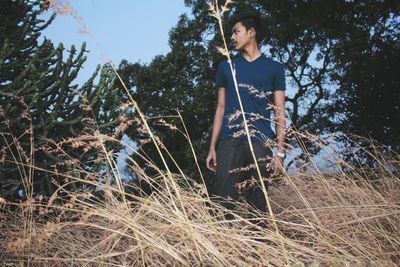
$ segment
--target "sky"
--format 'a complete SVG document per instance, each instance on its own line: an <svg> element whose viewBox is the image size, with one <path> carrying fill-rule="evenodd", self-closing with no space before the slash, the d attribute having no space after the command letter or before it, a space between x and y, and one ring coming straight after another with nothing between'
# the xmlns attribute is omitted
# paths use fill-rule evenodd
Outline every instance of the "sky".
<svg viewBox="0 0 400 267"><path fill-rule="evenodd" d="M82 20L90 35L79 32L82 27L76 19L69 15L57 15L56 19L42 32L42 36L51 40L57 46L61 41L67 50L73 44L78 48L86 41L87 59L78 76L77 82L81 84L87 80L95 70L97 64L104 64L107 57L117 66L123 58L131 62L149 63L155 55L165 54L170 50L168 44L169 31L177 24L180 15L191 12L188 8L184 6L184 0L154 0L150 1L128 0L109 1L101 0L68 0L59 3L68 3ZM43 18L48 18L52 12L44 13Z"/></svg>

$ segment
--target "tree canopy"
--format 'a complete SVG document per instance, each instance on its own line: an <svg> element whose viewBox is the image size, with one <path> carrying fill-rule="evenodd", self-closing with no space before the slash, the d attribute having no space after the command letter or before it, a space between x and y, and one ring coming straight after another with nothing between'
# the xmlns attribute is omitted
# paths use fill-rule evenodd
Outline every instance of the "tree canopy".
<svg viewBox="0 0 400 267"><path fill-rule="evenodd" d="M41 32L54 20L55 14L47 21L38 18L42 11L39 1L5 1L0 11L1 24L0 29L0 107L0 123L1 127L0 146L1 150L0 189L1 195L13 198L23 197L27 191L37 194L51 194L56 187L53 183L64 184L64 177L57 173L79 173L74 166L78 165L86 170L97 168L93 161L98 157L98 152L70 142L71 138L92 134L97 130L104 133L112 133L117 125L120 112L118 108L121 98L118 92L110 90L114 83L114 74L105 66L101 70L99 81L96 85L94 81L100 69L96 70L91 78L82 86L73 83L85 61L85 44L78 50L73 46L67 51L61 43L56 48L51 41L45 38L40 43L39 39ZM34 183L31 191L26 188L28 179Z"/></svg>
<svg viewBox="0 0 400 267"><path fill-rule="evenodd" d="M264 41L261 48L267 55L284 64L286 71L288 88L287 93L287 109L292 127L316 134L339 132L367 135L398 150L400 145L398 126L399 116L398 110L399 93L396 89L399 82L397 75L399 65L399 13L400 7L396 1L386 1L366 2L337 0L333 1L239 1L231 7L230 13L245 9L255 9L261 13L264 27ZM207 2L186 0L185 4L191 8L191 14L185 14L181 16L177 25L170 32L169 44L172 50L165 55L156 57L148 64L122 62L119 69L129 84L140 103L149 116L165 116L174 115L176 107L181 111L193 142L201 160L201 167L207 151L215 107L216 93L213 86L217 63L224 58L216 51L216 46L221 44L221 39L216 22L208 13ZM154 121L153 125L171 152L191 175L196 175L196 169L191 156L190 146L184 145L182 138L171 134L171 130L161 127ZM318 153L319 147L303 140L311 152ZM225 28L225 37L229 39L230 30ZM169 120L179 124L174 118ZM136 138L132 132L132 139Z"/></svg>

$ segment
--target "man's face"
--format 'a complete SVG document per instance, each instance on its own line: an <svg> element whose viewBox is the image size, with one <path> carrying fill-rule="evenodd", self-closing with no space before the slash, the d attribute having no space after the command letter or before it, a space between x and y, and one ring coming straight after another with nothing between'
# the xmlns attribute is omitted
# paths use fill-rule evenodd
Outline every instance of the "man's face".
<svg viewBox="0 0 400 267"><path fill-rule="evenodd" d="M238 22L233 26L232 31L231 40L233 48L236 50L240 50L242 49L253 40L255 40L251 38L254 36L255 32L252 28L248 30L246 30L246 29L241 22Z"/></svg>

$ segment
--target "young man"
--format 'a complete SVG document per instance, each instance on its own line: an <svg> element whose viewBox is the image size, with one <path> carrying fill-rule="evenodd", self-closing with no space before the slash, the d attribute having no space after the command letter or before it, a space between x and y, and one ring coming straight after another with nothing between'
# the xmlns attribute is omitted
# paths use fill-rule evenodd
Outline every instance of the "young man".
<svg viewBox="0 0 400 267"><path fill-rule="evenodd" d="M231 41L234 49L240 52L231 60L236 73L236 77L240 96L248 124L256 158L263 177L279 175L282 171L282 166L285 155L285 148L284 144L285 136L284 130L285 126L285 79L283 65L268 58L260 52L259 44L262 39L260 28L260 17L253 13L244 13L234 16L231 20L232 30ZM213 193L225 200L221 202L226 208L233 208L228 198L237 200L241 194L250 205L266 212L266 204L264 195L259 184L254 184L243 191L238 189L238 185L252 177L259 181L247 138L231 71L228 61L224 61L219 64L215 85L218 90L218 101L214 121L211 142L206 162L208 169L216 172L216 181ZM271 129L270 122L271 103L273 103L276 135ZM277 151L274 156L269 144L276 139L277 145Z"/></svg>

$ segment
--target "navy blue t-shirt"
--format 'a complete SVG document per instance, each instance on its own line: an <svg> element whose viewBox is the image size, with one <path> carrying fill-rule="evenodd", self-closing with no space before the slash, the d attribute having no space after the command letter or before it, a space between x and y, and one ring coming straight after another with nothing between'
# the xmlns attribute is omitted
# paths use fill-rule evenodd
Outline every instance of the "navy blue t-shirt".
<svg viewBox="0 0 400 267"><path fill-rule="evenodd" d="M276 138L275 134L272 130L270 124L270 116L271 108L268 104L273 103L273 92L279 90L285 90L285 77L283 65L261 54L258 58L251 62L247 61L240 53L232 59L233 66L236 71L236 75L239 91L250 132L254 141L264 141ZM243 121L229 63L225 60L219 64L215 83L216 88L224 87L226 92L225 109L222 128L219 139L247 139L244 129Z"/></svg>

